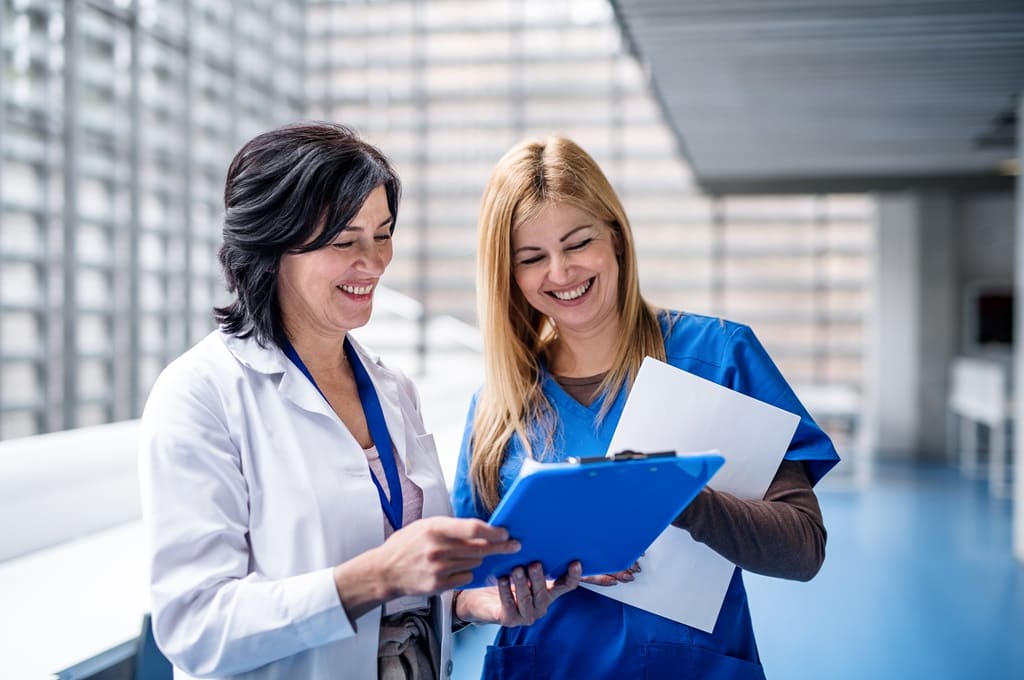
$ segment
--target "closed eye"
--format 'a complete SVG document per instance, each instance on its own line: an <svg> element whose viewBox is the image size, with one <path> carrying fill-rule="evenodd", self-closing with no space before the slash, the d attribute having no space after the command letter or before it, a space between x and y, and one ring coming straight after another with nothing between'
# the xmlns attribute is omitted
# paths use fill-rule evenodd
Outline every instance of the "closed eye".
<svg viewBox="0 0 1024 680"><path fill-rule="evenodd" d="M540 262L544 257L544 255L541 254L519 260L518 264L523 265L528 265Z"/></svg>
<svg viewBox="0 0 1024 680"><path fill-rule="evenodd" d="M588 245L593 241L592 237L583 240L577 243L567 246L566 249L571 251L578 250L582 249Z"/></svg>

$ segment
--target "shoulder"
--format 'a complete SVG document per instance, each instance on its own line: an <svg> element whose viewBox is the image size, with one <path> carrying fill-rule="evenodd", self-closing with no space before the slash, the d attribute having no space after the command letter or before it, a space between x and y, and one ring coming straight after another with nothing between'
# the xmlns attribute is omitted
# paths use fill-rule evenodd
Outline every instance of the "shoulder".
<svg viewBox="0 0 1024 680"><path fill-rule="evenodd" d="M238 361L228 346L228 337L218 330L212 332L170 363L162 370L154 383L147 400L146 410L162 407L169 408L184 402L201 403L209 407L221 400L225 385L245 379L246 369ZM233 341L240 341L236 338L229 339Z"/></svg>
<svg viewBox="0 0 1024 680"><path fill-rule="evenodd" d="M155 383L154 390L167 389L173 387L184 387L210 383L213 377L232 370L241 371L240 367L227 346L222 332L215 330L170 363L162 370Z"/></svg>
<svg viewBox="0 0 1024 680"><path fill-rule="evenodd" d="M675 363L679 361L696 361L718 367L731 363L737 344L752 341L757 342L749 326L722 318L672 310L664 310L658 313L665 340L666 357L669 363Z"/></svg>
<svg viewBox="0 0 1024 680"><path fill-rule="evenodd" d="M140 420L140 454L144 461L192 461L221 444L230 452L231 433L243 426L239 398L230 396L248 379L248 370L236 360L219 331L215 331L170 363L158 376L147 398ZM194 445L202 440L203 446Z"/></svg>

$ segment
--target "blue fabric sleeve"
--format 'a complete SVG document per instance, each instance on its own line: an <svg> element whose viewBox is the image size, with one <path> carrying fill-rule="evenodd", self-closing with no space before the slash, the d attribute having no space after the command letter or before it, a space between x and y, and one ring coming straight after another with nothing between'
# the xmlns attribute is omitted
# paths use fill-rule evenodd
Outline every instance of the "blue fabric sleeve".
<svg viewBox="0 0 1024 680"><path fill-rule="evenodd" d="M478 393L472 397L468 412L454 480L452 488L452 503L454 516L464 518L478 518L486 521L490 515L474 492L469 478L470 446L473 422Z"/></svg>
<svg viewBox="0 0 1024 680"><path fill-rule="evenodd" d="M743 393L798 415L801 419L785 456L787 460L802 461L807 469L812 485L817 483L827 472L839 462L839 457L829 437L813 420L775 364L750 328L744 325L734 325L721 365L722 371L722 384Z"/></svg>

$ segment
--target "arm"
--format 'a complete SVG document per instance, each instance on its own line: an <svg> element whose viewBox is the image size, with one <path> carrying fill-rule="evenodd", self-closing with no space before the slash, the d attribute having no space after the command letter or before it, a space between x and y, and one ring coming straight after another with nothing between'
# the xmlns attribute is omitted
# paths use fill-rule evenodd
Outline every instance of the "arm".
<svg viewBox="0 0 1024 680"><path fill-rule="evenodd" d="M457 591L452 601L454 622L459 623L493 623L505 626L530 625L545 614L553 601L578 586L582 570L578 561L570 564L568 572L554 582L546 581L541 563L516 568L509 576L500 578L497 586ZM470 405L452 489L452 502L456 517L471 517L483 520L489 517L490 513L475 493L469 478L469 470L472 427L477 398L475 394Z"/></svg>
<svg viewBox="0 0 1024 680"><path fill-rule="evenodd" d="M149 537L154 631L162 650L178 667L194 675L222 675L240 673L332 641L356 635L355 620L396 595L434 593L469 582L469 571L487 554L518 549L502 530L474 521L437 517L415 522L392 535L385 543L339 564L306 573L269 576L258 573L259 556L252 553L249 540L249 513L250 489L242 470L243 460L227 426L228 419L216 387L199 375L181 371L180 366L167 374L154 388L143 417L140 468L145 526Z"/></svg>
<svg viewBox="0 0 1024 680"><path fill-rule="evenodd" d="M762 501L742 500L729 494L705 488L673 523L677 527L688 530L695 540L705 544L743 569L763 575L805 581L810 580L819 570L825 558L826 533L819 505L802 463L784 460Z"/></svg>
<svg viewBox="0 0 1024 680"><path fill-rule="evenodd" d="M472 569L480 564L484 557L498 553L515 553L520 547L517 541L509 540L505 529L491 526L479 520L436 516L416 521L395 532L382 546L365 552L334 568L334 578L339 597L350 619L354 621L369 611L396 597L407 595L432 595L464 585L470 581Z"/></svg>
<svg viewBox="0 0 1024 680"><path fill-rule="evenodd" d="M808 580L816 574L824 560L826 536L819 504L812 488L814 483L839 460L830 439L815 423L749 327L729 323L727 336L713 362L716 367L706 377L730 388L798 415L800 420L783 460L763 500L746 500L706 487L674 523L690 532L695 539L706 544L742 568L761 574L799 580Z"/></svg>
<svg viewBox="0 0 1024 680"><path fill-rule="evenodd" d="M251 554L247 537L249 492L237 447L232 440L217 391L203 376L178 367L169 368L155 385L142 418L140 450L140 474L144 525L148 536L154 632L162 650L180 669L195 675L217 675L243 672L323 643L355 635L355 630L340 604L331 568L272 580L251 572Z"/></svg>

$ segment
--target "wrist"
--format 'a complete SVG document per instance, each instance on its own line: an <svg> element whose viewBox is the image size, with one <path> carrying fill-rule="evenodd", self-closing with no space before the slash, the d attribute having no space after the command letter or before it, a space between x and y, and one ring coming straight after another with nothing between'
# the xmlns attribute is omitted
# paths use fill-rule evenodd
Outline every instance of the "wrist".
<svg viewBox="0 0 1024 680"><path fill-rule="evenodd" d="M374 593L383 603L401 596L405 594L396 586L396 579L392 578L386 563L386 558L380 547L367 551L364 555L368 561L368 572Z"/></svg>
<svg viewBox="0 0 1024 680"><path fill-rule="evenodd" d="M464 611L461 612L459 607L464 591L460 590L454 590L452 598L452 604L451 608L452 614L452 631L456 632L474 623L468 619L468 614Z"/></svg>
<svg viewBox="0 0 1024 680"><path fill-rule="evenodd" d="M341 603L353 621L365 613L400 595L388 577L379 555L375 549L364 553L335 567L333 571L334 582Z"/></svg>

